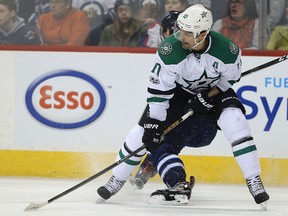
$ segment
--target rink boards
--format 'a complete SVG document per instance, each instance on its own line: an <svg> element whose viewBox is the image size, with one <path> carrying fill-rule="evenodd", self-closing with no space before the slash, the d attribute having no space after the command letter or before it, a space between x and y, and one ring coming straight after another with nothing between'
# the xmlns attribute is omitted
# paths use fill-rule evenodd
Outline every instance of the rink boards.
<svg viewBox="0 0 288 216"><path fill-rule="evenodd" d="M26 151L0 151L0 176L21 176L67 178L86 178L91 176L106 168L114 162L116 153L89 153L67 152ZM194 175L198 182L205 183L243 184L245 182L234 158L233 157L213 156L196 156L180 155L184 162L186 171L188 176ZM288 186L288 178L287 173L288 159L272 158L261 158L260 160L262 171L262 178L266 185L281 186ZM160 182L160 178L158 175L152 179ZM110 171L105 174L111 175Z"/></svg>
<svg viewBox="0 0 288 216"><path fill-rule="evenodd" d="M117 152L122 144L129 129L135 125L145 105L147 71L151 70L151 63L154 55L150 53L112 52L68 52L18 51L0 51L1 76L0 83L0 116L0 175L7 176L32 176L82 178L96 173L113 163ZM263 180L272 185L288 185L288 180L286 174L288 166L288 151L286 134L288 127L288 100L287 96L288 80L287 74L288 60L246 77L234 88L247 109L247 116L261 160ZM233 183L243 183L243 178L232 155L231 146L220 131L210 146L199 149L186 149L181 153L188 175L194 175L200 182ZM275 56L243 56L243 72L276 58Z"/></svg>

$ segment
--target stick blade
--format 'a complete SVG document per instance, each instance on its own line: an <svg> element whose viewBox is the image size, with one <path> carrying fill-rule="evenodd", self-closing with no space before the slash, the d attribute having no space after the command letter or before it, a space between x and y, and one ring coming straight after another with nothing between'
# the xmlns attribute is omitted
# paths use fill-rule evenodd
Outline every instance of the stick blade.
<svg viewBox="0 0 288 216"><path fill-rule="evenodd" d="M38 209L48 204L48 201L40 203L31 203L23 210L26 211L30 211Z"/></svg>

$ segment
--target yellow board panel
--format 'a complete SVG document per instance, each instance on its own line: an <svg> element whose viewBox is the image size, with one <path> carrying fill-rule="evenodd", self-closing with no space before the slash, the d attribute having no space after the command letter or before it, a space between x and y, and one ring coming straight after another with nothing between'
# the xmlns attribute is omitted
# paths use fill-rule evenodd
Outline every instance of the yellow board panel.
<svg viewBox="0 0 288 216"><path fill-rule="evenodd" d="M86 178L97 173L112 164L115 160L116 153L99 153L77 152L61 152L39 151L1 150L0 153L0 176L21 176L61 178ZM197 182L208 183L243 184L245 182L243 178L242 174L233 157L209 156L195 156L181 155L187 172L187 176L194 175L197 181ZM287 173L288 167L288 159L274 158L261 158L260 160L262 171L262 179L265 185L284 186L288 186L288 177ZM155 181L160 179L159 176L152 179Z"/></svg>

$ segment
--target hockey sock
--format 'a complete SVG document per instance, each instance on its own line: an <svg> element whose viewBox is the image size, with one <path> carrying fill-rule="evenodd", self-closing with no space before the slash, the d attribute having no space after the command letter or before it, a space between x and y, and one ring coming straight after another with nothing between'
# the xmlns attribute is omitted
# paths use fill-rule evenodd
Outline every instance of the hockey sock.
<svg viewBox="0 0 288 216"><path fill-rule="evenodd" d="M177 155L171 154L165 154L160 157L160 158L158 162L157 167L158 172L162 179L165 184L170 187L174 187L177 183L186 181L186 175L183 162L182 161Z"/></svg>
<svg viewBox="0 0 288 216"><path fill-rule="evenodd" d="M232 143L232 146L233 154L238 164L242 171L245 178L246 179L248 179L255 176L260 174L261 171L260 166L257 150L252 137L246 137Z"/></svg>
<svg viewBox="0 0 288 216"><path fill-rule="evenodd" d="M242 171L245 178L246 179L253 177L260 174L260 165L256 147L254 143L252 138L251 133L248 122L243 114L240 109L236 108L226 108L222 113L218 121L218 124L229 142L230 141L232 145L233 154L239 166Z"/></svg>
<svg viewBox="0 0 288 216"><path fill-rule="evenodd" d="M138 125L137 125L129 131L126 141L121 148L118 153L116 160L117 161L126 156L137 149L138 148L143 145L142 140L143 128ZM136 167L139 165L142 159L146 152L146 150L143 150L134 156L128 159L124 162L115 167L112 171L113 175L114 175L121 180L127 180Z"/></svg>

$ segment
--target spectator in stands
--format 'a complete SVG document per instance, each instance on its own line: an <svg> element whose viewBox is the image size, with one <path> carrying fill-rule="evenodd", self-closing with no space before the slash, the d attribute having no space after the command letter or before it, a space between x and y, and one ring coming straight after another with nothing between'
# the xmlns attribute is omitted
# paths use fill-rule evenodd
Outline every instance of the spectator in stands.
<svg viewBox="0 0 288 216"><path fill-rule="evenodd" d="M103 0L73 0L73 2L72 6L85 12L89 22L91 30L99 27L103 22L103 17L105 13L106 15L108 10L103 3Z"/></svg>
<svg viewBox="0 0 288 216"><path fill-rule="evenodd" d="M102 31L108 25L113 23L115 19L114 5L113 8L114 9L110 9L111 0L73 0L73 2L72 6L79 9L83 10L86 14L88 18L90 26L90 31L85 41L85 45L91 45L95 46L98 45Z"/></svg>
<svg viewBox="0 0 288 216"><path fill-rule="evenodd" d="M270 35L276 25L283 25L287 23L286 17L285 16L286 0L267 0L267 31L268 35ZM259 1L262 1L260 0L255 0L257 9L258 12L259 10Z"/></svg>
<svg viewBox="0 0 288 216"><path fill-rule="evenodd" d="M173 10L174 11L184 11L188 6L187 0L165 0L164 5L164 14L167 14L168 12Z"/></svg>
<svg viewBox="0 0 288 216"><path fill-rule="evenodd" d="M17 1L15 0L0 0L0 44L4 45L5 44L26 45L37 44L38 42L34 32L34 27L26 25L24 19L18 16L17 15Z"/></svg>
<svg viewBox="0 0 288 216"><path fill-rule="evenodd" d="M39 16L37 27L36 25L36 30L40 38L43 42L43 44L50 45L84 45L85 40L89 32L90 28L88 20L86 15L82 10L76 9L72 7L72 0L49 0L50 11Z"/></svg>
<svg viewBox="0 0 288 216"><path fill-rule="evenodd" d="M132 47L141 46L141 37L143 34L144 30L142 22L134 18L133 17L133 10L134 6L132 0L117 0L115 3L114 9L116 13L115 21L111 24L105 27L101 35L99 46L127 46Z"/></svg>
<svg viewBox="0 0 288 216"><path fill-rule="evenodd" d="M45 13L49 11L49 0L18 0L19 8L19 10L18 15L23 18L24 18L25 22L29 24L30 25L35 25L37 20L40 15L40 14Z"/></svg>
<svg viewBox="0 0 288 216"><path fill-rule="evenodd" d="M285 25L279 25L275 27L268 41L267 45L267 49L270 50L283 50L288 51L288 26L287 24ZM286 7L285 16L286 14L286 18L288 21L288 4Z"/></svg>
<svg viewBox="0 0 288 216"><path fill-rule="evenodd" d="M256 9L256 5L254 0L229 0L229 4L228 11L229 11L228 16L222 19L217 20L212 27L212 30L217 31L221 33L225 36L234 41L240 48L245 49L257 49L258 47L259 28L258 25L259 21L257 17L258 17Z"/></svg>
<svg viewBox="0 0 288 216"><path fill-rule="evenodd" d="M227 16L227 10L226 10L228 2L226 1L228 0L187 0L189 6L196 4L201 4L207 8L212 12L214 22L219 19L221 19Z"/></svg>
<svg viewBox="0 0 288 216"><path fill-rule="evenodd" d="M99 6L100 8L104 10L104 12L106 12L110 10L114 10L114 8L115 0L73 0L72 2L72 6L75 8L82 9L80 8L84 6L83 5L91 3L89 4L98 4L98 3L102 6Z"/></svg>
<svg viewBox="0 0 288 216"><path fill-rule="evenodd" d="M282 26L280 25L275 27L268 41L267 45L267 49L270 50L284 50L288 51L288 26Z"/></svg>
<svg viewBox="0 0 288 216"><path fill-rule="evenodd" d="M90 2L86 2L86 4L83 4L80 9L85 12L86 15L88 19L90 25L90 29L94 29L98 27L102 24L102 14L104 14L104 9L100 7L102 6L102 5L98 3L97 5L97 1L92 1Z"/></svg>
<svg viewBox="0 0 288 216"><path fill-rule="evenodd" d="M28 22L28 21L32 15L34 12L35 14L35 9L36 5L35 0L18 0L18 9L19 9L17 14L24 19L27 24Z"/></svg>
<svg viewBox="0 0 288 216"><path fill-rule="evenodd" d="M159 4L158 0L140 0L139 3L138 18L142 21L144 26L146 29L145 33L143 34L142 41L144 47L151 47L158 48L161 42L161 39L159 34L160 30L160 25L156 19L159 9Z"/></svg>

